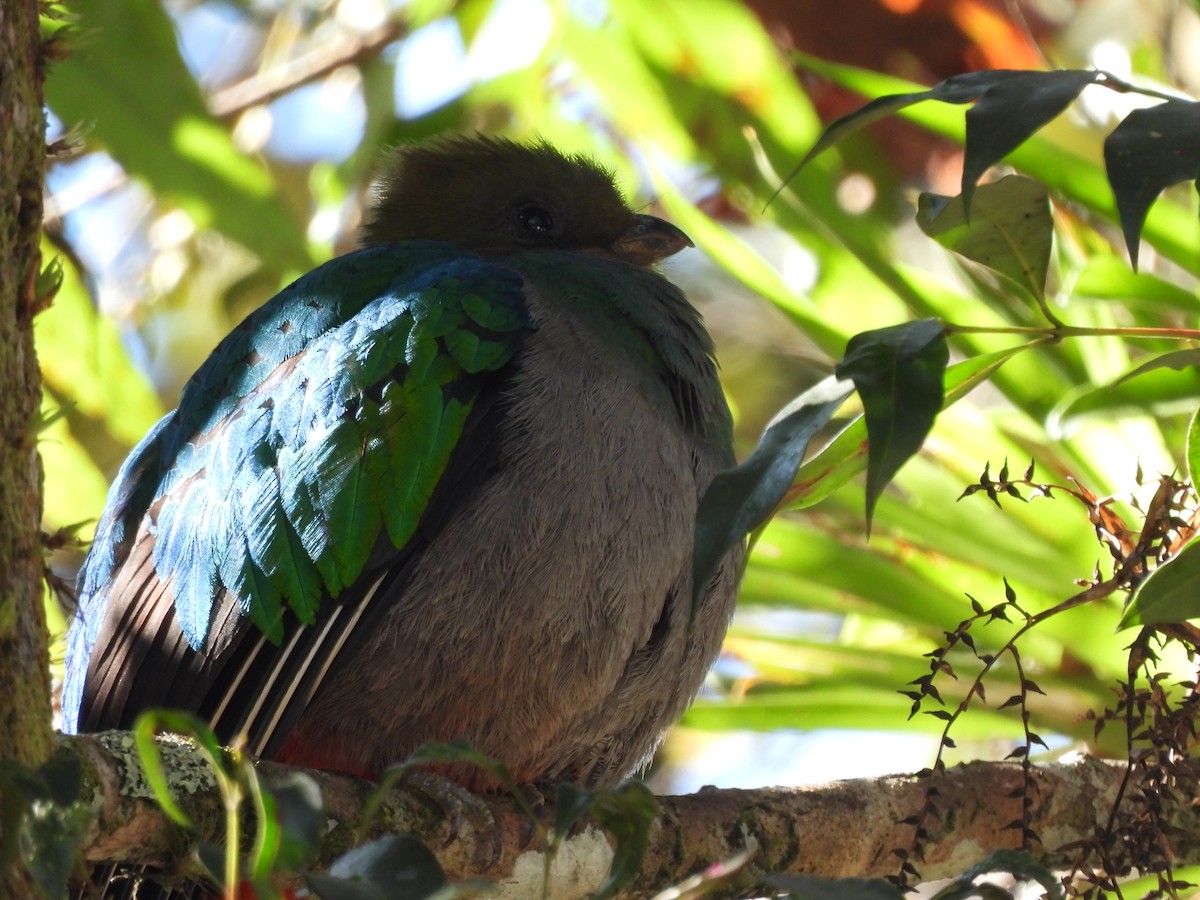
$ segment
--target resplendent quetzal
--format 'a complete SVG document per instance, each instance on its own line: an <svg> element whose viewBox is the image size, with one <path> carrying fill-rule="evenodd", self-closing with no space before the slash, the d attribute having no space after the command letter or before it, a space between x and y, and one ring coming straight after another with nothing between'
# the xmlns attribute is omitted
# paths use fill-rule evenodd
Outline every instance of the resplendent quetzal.
<svg viewBox="0 0 1200 900"><path fill-rule="evenodd" d="M147 707L186 708L211 722L222 741L245 732L250 752L286 762L374 777L424 742L461 740L506 763L519 782L574 781L597 788L617 783L643 763L694 695L719 649L734 603L740 547L730 553L692 617L693 531L698 500L716 471L732 464L730 415L718 382L711 341L695 308L652 266L691 243L674 225L630 210L603 168L543 144L525 146L498 139L460 136L396 151L365 217L363 248L328 262L293 283L236 326L185 386L178 406L134 449L115 480L80 578L79 612L70 636L62 715L67 732L127 727ZM447 772L469 788L496 787L485 774L465 765Z"/></svg>

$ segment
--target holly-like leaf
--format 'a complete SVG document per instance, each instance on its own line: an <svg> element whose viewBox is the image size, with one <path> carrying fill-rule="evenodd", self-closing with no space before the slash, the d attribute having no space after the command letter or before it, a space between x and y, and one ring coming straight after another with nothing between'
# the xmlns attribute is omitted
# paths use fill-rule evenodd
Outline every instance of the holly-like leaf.
<svg viewBox="0 0 1200 900"><path fill-rule="evenodd" d="M697 510L693 567L693 611L706 590L710 579L728 550L748 533L764 522L777 507L791 486L811 438L829 420L852 390L850 383L831 378L821 382L798 397L769 425L753 454L739 465L716 475L706 491Z"/></svg>
<svg viewBox="0 0 1200 900"><path fill-rule="evenodd" d="M884 488L905 461L919 450L943 404L945 371L949 356L943 324L936 320L922 320L862 333L851 338L845 355L834 371L839 378L852 380L863 403L868 437L868 456L866 498L866 516L869 529L875 503Z"/></svg>
<svg viewBox="0 0 1200 900"><path fill-rule="evenodd" d="M1188 619L1200 617L1200 541L1192 541L1174 557L1154 570L1135 590L1120 622L1120 627L1181 622Z"/></svg>
<svg viewBox="0 0 1200 900"><path fill-rule="evenodd" d="M950 250L998 275L1040 301L1043 297L1052 244L1053 225L1047 188L1038 181L1020 175L1010 175L996 182L981 186L975 194L972 217L968 222L963 195L953 198L922 192L918 205L917 222L922 231Z"/></svg>
<svg viewBox="0 0 1200 900"><path fill-rule="evenodd" d="M1137 269L1141 231L1151 204L1165 188L1185 180L1194 180L1200 190L1200 105L1194 101L1171 100L1161 104L1131 112L1104 141L1104 154L1107 174L1115 196L1119 215L1132 266Z"/></svg>

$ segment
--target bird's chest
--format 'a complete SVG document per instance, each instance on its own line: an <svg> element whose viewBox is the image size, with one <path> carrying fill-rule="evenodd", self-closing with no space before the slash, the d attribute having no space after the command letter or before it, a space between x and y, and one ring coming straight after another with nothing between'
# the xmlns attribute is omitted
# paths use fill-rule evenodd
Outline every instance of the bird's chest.
<svg viewBox="0 0 1200 900"><path fill-rule="evenodd" d="M497 429L492 467L471 502L452 517L421 561L418 579L438 595L436 617L448 626L469 630L518 628L533 644L598 629L631 644L643 639L689 564L697 494L717 463L705 461L669 406L663 408L647 383L645 364L612 351L569 316L543 316L522 352L503 401L506 411Z"/></svg>

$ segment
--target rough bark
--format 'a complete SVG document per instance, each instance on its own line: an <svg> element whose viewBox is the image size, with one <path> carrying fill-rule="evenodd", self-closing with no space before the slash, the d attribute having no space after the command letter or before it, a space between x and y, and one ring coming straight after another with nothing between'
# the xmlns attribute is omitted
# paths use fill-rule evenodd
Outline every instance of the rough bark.
<svg viewBox="0 0 1200 900"><path fill-rule="evenodd" d="M900 861L893 851L912 847L913 826L897 824L922 810L931 783L910 776L846 781L800 789L706 790L688 796L663 798L641 869L622 897L646 897L751 847L751 861L730 886L731 894L749 896L764 873L816 875L826 877L882 877L895 874ZM326 828L316 868L360 841L390 833L411 834L432 849L452 881L483 878L497 883L501 898L541 898L544 855L536 828L511 797L480 797L479 808L449 816L423 788L403 786L390 793L370 827L360 836L357 825L374 786L354 778L310 771L321 791ZM162 865L183 859L194 835L168 821L152 800L127 734L113 732L63 740L61 752L85 760L87 797L95 818L84 848L89 860L102 861L117 859ZM1018 847L1021 831L1010 826L1021 817L1022 769L1012 763L971 763L937 776L941 811L924 822L930 834L919 869L927 880L957 875L993 851ZM1030 850L1051 869L1071 869L1080 851L1071 842L1088 841L1107 818L1123 776L1123 766L1082 757L1071 763L1035 767L1036 796L1027 825L1041 838ZM569 835L552 861L550 895L558 900L590 896L606 879L613 856L612 839L591 822ZM206 839L221 842L222 805L207 763L189 742L160 738L177 799ZM1175 865L1200 862L1200 817L1185 804L1174 816L1171 840ZM258 769L269 781L290 769L263 762ZM537 812L542 823L553 822L554 810L549 803Z"/></svg>
<svg viewBox="0 0 1200 900"><path fill-rule="evenodd" d="M38 239L40 228L44 151L43 74L38 13L35 0L5 0L0 5L0 758L33 769L52 753L46 631L40 586L41 560L39 540L41 477L34 423L39 404L40 384L30 322L38 307L34 281L39 269ZM23 869L16 867L0 874L0 896L35 896Z"/></svg>

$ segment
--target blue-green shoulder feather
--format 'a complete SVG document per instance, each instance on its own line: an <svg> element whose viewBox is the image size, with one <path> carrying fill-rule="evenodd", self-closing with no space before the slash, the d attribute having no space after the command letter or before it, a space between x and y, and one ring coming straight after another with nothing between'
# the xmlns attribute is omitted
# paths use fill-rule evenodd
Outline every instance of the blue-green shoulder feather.
<svg viewBox="0 0 1200 900"><path fill-rule="evenodd" d="M141 520L149 515L156 573L172 590L178 620L189 643L197 649L205 642L217 592L226 588L267 635L279 639L285 607L310 624L323 595L335 596L358 576L383 528L397 548L409 541L460 434L475 396L471 376L503 368L530 326L518 274L446 244L413 242L365 249L331 261L293 283L234 329L186 385L178 409L159 423L129 457L116 480L81 579L81 603L92 641L102 612L104 585L124 556Z"/></svg>

